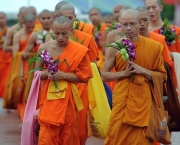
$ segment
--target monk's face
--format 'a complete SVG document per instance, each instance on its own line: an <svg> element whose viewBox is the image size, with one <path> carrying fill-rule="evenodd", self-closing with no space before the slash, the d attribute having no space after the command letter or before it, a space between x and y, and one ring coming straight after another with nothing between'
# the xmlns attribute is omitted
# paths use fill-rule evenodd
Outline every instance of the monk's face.
<svg viewBox="0 0 180 145"><path fill-rule="evenodd" d="M71 21L73 25L75 20L76 20L76 16L72 10L65 10L63 11L64 10L60 11L60 16L64 16L69 18Z"/></svg>
<svg viewBox="0 0 180 145"><path fill-rule="evenodd" d="M139 30L139 21L136 14L132 13L130 14L122 14L121 18L122 22L121 20L122 28L122 33L124 33L128 39L129 37L130 39L135 37L138 36Z"/></svg>
<svg viewBox="0 0 180 145"><path fill-rule="evenodd" d="M158 0L146 0L145 3L146 8L149 10L150 16L150 20L152 21L156 21L162 16L160 14L163 8L163 6L158 4L157 1Z"/></svg>
<svg viewBox="0 0 180 145"><path fill-rule="evenodd" d="M21 11L18 15L18 19L21 24L24 24L24 16L29 12L25 10Z"/></svg>
<svg viewBox="0 0 180 145"><path fill-rule="evenodd" d="M33 22L25 22L24 24L26 32L29 33L33 32L33 30L35 26L35 21Z"/></svg>
<svg viewBox="0 0 180 145"><path fill-rule="evenodd" d="M112 24L113 21L113 17L104 17L104 23L108 24Z"/></svg>
<svg viewBox="0 0 180 145"><path fill-rule="evenodd" d="M139 33L143 33L148 31L149 24L150 22L149 17L149 13L146 11L142 12L140 12L140 20Z"/></svg>
<svg viewBox="0 0 180 145"><path fill-rule="evenodd" d="M115 20L116 18L117 22L119 17L119 12L121 9L121 7L119 6L115 6L113 10L113 15Z"/></svg>
<svg viewBox="0 0 180 145"><path fill-rule="evenodd" d="M91 20L92 24L97 26L98 25L99 25L102 19L102 16L98 10L94 9L92 9L89 13L89 19Z"/></svg>
<svg viewBox="0 0 180 145"><path fill-rule="evenodd" d="M0 27L4 27L6 25L7 19L5 15L0 13Z"/></svg>
<svg viewBox="0 0 180 145"><path fill-rule="evenodd" d="M52 21L52 17L51 13L47 12L45 12L40 15L40 19L39 19L42 25L45 30L49 30L51 27Z"/></svg>
<svg viewBox="0 0 180 145"><path fill-rule="evenodd" d="M52 28L55 38L55 39L58 43L60 46L66 45L68 43L70 35L71 35L73 29L72 26L68 25L66 22L62 24L60 24L56 22L53 24L53 28Z"/></svg>

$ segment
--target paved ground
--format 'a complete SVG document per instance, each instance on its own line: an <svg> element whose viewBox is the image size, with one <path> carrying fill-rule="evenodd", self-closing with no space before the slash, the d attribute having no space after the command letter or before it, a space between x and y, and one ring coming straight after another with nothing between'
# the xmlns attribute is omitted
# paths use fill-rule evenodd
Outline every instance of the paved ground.
<svg viewBox="0 0 180 145"><path fill-rule="evenodd" d="M6 109L2 109L1 105L2 103L2 99L0 99L0 145L20 145L20 140L21 128L21 124L18 117L17 112L16 110L11 110L7 111ZM86 145L103 145L104 140L102 139L98 139L93 137L89 137L91 138L88 138ZM173 131L172 136L172 145L180 145L180 132L176 132L175 134Z"/></svg>

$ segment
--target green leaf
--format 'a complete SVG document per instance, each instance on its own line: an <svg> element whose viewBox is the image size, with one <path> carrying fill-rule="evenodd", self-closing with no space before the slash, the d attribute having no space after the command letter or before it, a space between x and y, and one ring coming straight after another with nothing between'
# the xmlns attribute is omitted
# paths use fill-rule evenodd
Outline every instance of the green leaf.
<svg viewBox="0 0 180 145"><path fill-rule="evenodd" d="M55 88L56 92L59 92L59 89L56 81L55 80L53 81Z"/></svg>
<svg viewBox="0 0 180 145"><path fill-rule="evenodd" d="M79 30L82 31L83 31L84 27L86 23L85 21L81 29Z"/></svg>
<svg viewBox="0 0 180 145"><path fill-rule="evenodd" d="M67 60L68 59L64 59L65 62L68 67L69 70L70 68L70 66Z"/></svg>
<svg viewBox="0 0 180 145"><path fill-rule="evenodd" d="M32 70L31 70L25 74L19 77L21 78L28 74L33 73L31 72L35 72L39 70L43 70L43 68L36 68Z"/></svg>
<svg viewBox="0 0 180 145"><path fill-rule="evenodd" d="M51 34L50 35L53 40L55 40L55 35L54 37L53 33L49 33L51 32L47 33L46 32L46 36L47 34Z"/></svg>
<svg viewBox="0 0 180 145"><path fill-rule="evenodd" d="M43 59L41 57L37 56L34 57L29 59L28 62L30 64L37 61L42 61L43 63Z"/></svg>

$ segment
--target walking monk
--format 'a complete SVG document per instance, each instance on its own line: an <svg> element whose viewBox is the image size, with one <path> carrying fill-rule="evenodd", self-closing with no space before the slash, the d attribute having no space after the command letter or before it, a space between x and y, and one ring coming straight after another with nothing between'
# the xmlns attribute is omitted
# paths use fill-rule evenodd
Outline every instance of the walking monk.
<svg viewBox="0 0 180 145"><path fill-rule="evenodd" d="M115 5L113 9L114 22L118 22L119 20L118 21L119 17L119 13L120 11L123 7L123 5L119 4L117 5Z"/></svg>
<svg viewBox="0 0 180 145"><path fill-rule="evenodd" d="M139 25L140 15L136 10L130 9L127 10L121 15L122 31L134 44L136 48L136 57L134 61L124 61L119 51L113 48L108 48L106 55L105 64L102 73L102 79L105 81L111 81L116 80L118 81L114 89L113 94L113 106L105 142L105 145L153 145L153 141L145 137L145 130L149 124L151 109L151 98L152 100L151 92L148 81L152 81L152 74L156 72L162 75L162 76L166 81L166 72L163 65L162 50L162 45L154 40L148 39L139 35ZM129 80L132 73L134 76L134 81ZM111 72L111 70L115 66L117 72Z"/></svg>
<svg viewBox="0 0 180 145"><path fill-rule="evenodd" d="M12 52L12 46L14 34L22 28L24 23L24 15L30 12L28 8L26 7L21 7L18 14L18 23L17 23L8 29L6 37L3 48L5 52L9 52L8 51Z"/></svg>
<svg viewBox="0 0 180 145"><path fill-rule="evenodd" d="M172 76L172 80L171 78L172 84L174 86L168 86L170 87L169 89L167 88L168 99L167 100L165 103L165 107L171 117L170 116L169 127L170 131L180 131L180 116L178 115L176 115L180 113L180 107L179 103L178 96L180 96L180 87L179 89L180 84L179 79L180 73L177 68L179 67L176 67L175 68L175 74L171 72L171 68L167 67L168 72L172 74L169 75ZM145 3L146 8L149 10L150 16L150 20L149 31L154 31L155 33L159 33L159 31L164 24L164 23L161 18L161 12L163 8L163 7L160 0L146 0ZM180 56L180 43L178 39L177 37L174 44L169 45L168 41L167 44L172 58L174 61L174 56L172 52L175 52L179 58ZM171 25L171 29L172 28L176 31L176 35L180 36L180 28L175 26ZM176 64L179 65L179 62ZM176 66L175 61L174 64Z"/></svg>
<svg viewBox="0 0 180 145"><path fill-rule="evenodd" d="M102 23L102 15L99 9L95 8L91 8L89 11L89 18L94 26L94 35L96 42L98 46L99 52L98 56L99 60L98 59L97 64L100 70L101 71L104 64L104 55L105 51L104 50L105 44L105 40L104 36L105 30L107 27L108 26L104 23Z"/></svg>
<svg viewBox="0 0 180 145"><path fill-rule="evenodd" d="M88 92L87 84L83 83L78 83L77 85L79 92L81 98L84 106L84 109L79 112L79 118L78 122L79 126L79 131L80 145L85 145L86 140L88 137L88 131L87 118L87 114L89 109ZM72 37L71 39L75 41L78 40L77 42L83 45L89 49L89 50L87 53L91 62L95 62L97 58L98 54L98 48L95 41L94 42L93 36L75 29L73 28L71 37ZM69 18L73 25L76 18L74 6L67 4L61 7L59 11L60 16L65 16ZM84 43L81 43L82 42Z"/></svg>
<svg viewBox="0 0 180 145"><path fill-rule="evenodd" d="M79 99L79 96L74 96L74 91L71 89L77 86L73 83L86 83L91 76L92 78L92 73L89 59L87 53L88 49L82 45L79 44L73 41L69 40L70 35L73 29L73 26L70 20L67 17L62 16L55 18L53 25L53 32L55 36L55 40L51 41L40 46L39 53L43 50L47 50L54 59L62 60L65 59L69 62L69 67L65 62L61 62L58 67L59 71L56 73L50 73L47 71L43 71L41 75L41 79L45 81L42 89L39 95L40 112L38 116L38 120L40 124L40 131L39 136L38 145L80 145L79 140L77 126L77 109L83 109L78 107L80 105L74 100ZM57 81L59 89L61 89L64 94L64 98L55 98L55 95L48 95L50 93L48 87L53 85L53 80ZM36 63L36 68L43 67L44 64L40 62ZM54 98L54 99L49 98L50 96Z"/></svg>
<svg viewBox="0 0 180 145"><path fill-rule="evenodd" d="M8 27L6 26L7 18L5 13L1 12L0 13L0 75L1 73L0 78L0 97L3 97L4 96L5 86L10 74L11 63L11 59L8 58L11 58L11 53L5 53L3 49L3 44L5 40L7 29L8 31Z"/></svg>

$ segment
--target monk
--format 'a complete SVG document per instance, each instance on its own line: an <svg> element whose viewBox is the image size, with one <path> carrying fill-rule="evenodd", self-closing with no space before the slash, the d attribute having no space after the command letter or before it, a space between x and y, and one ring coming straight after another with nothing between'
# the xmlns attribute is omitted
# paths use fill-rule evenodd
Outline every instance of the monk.
<svg viewBox="0 0 180 145"><path fill-rule="evenodd" d="M5 40L7 29L8 31L8 27L6 26L7 18L5 13L1 12L0 13L0 75L1 73L0 78L0 97L3 97L4 96L5 86L10 74L11 63L11 59L8 58L11 58L11 53L5 53L3 50L3 44Z"/></svg>
<svg viewBox="0 0 180 145"><path fill-rule="evenodd" d="M20 30L21 29L24 22L24 14L25 16L28 12L29 14L29 9L26 7L21 7L18 14L18 23L17 23L8 29L6 37L3 48L5 52L12 52L12 48L13 38L16 32Z"/></svg>
<svg viewBox="0 0 180 145"><path fill-rule="evenodd" d="M107 24L111 25L113 21L113 16L109 14L107 14L103 17L103 21L106 25Z"/></svg>
<svg viewBox="0 0 180 145"><path fill-rule="evenodd" d="M16 54L18 52L23 52L25 50L28 43L28 41L30 37L33 32L33 30L35 26L36 17L31 13L29 13L24 16L24 28L23 28L18 32L15 34L13 41L13 54L14 58ZM18 104L18 112L20 116L21 120L22 122L23 120L23 119L25 108L25 103L24 98L25 97L21 96L22 99L21 104ZM28 71L28 64L26 60L24 60L23 63L23 74L26 74ZM26 83L26 76L25 78L25 85ZM19 74L19 76L22 76L22 74ZM12 72L10 73L13 73L13 69ZM15 61L14 59L13 61Z"/></svg>
<svg viewBox="0 0 180 145"><path fill-rule="evenodd" d="M45 9L46 10L44 10L39 14L39 18L42 25L43 26L43 30L39 32L32 33L28 40L28 43L24 51L23 55L24 59L27 59L28 54L33 51L33 52L37 53L38 51L39 46L43 43L44 43L45 39L44 37L43 39L44 35L46 35L51 29L52 22L51 24L53 17L52 19L52 15L50 11Z"/></svg>
<svg viewBox="0 0 180 145"><path fill-rule="evenodd" d="M70 20L67 17L61 16L55 19L53 25L53 32L55 36L55 40L51 41L40 46L39 51L39 55L42 50L47 50L54 59L62 60L65 59L67 60L70 66L69 69L65 62L61 62L58 67L58 72L54 73L49 72L46 70L41 73L41 79L44 80L44 85L39 95L40 112L38 116L38 121L40 124L40 129L39 136L38 145L60 145L58 144L67 145L79 145L79 142L77 126L77 109L80 110L83 108L75 100L80 96L74 96L74 93L72 89L77 86L73 83L82 83L82 82L86 83L91 76L92 78L92 73L89 59L87 53L88 49L85 47L73 41L69 40L69 37L73 29L73 26ZM49 93L48 86L53 85L52 80L56 80L59 85L58 86L65 89L61 91L65 93L63 98L55 98L51 99L48 95ZM43 63L37 61L36 68L43 67ZM56 97L55 95L51 95L51 97ZM65 88L67 84L67 88Z"/></svg>
<svg viewBox="0 0 180 145"><path fill-rule="evenodd" d="M107 36L106 40L106 44L110 44L114 42L123 36L121 28L117 28L117 29L110 31ZM121 23L120 17L123 12L128 9L132 9L132 7L128 6L123 6L119 12L118 22Z"/></svg>
<svg viewBox="0 0 180 145"><path fill-rule="evenodd" d="M29 9L31 13L35 15L36 19L35 27L33 31L35 32L39 30L42 30L42 28L43 30L42 25L37 14L36 9L34 6L30 6Z"/></svg>
<svg viewBox="0 0 180 145"><path fill-rule="evenodd" d="M118 4L114 6L113 11L114 21L117 22L118 22L119 17L119 13L120 11L123 7L123 5L119 4Z"/></svg>
<svg viewBox="0 0 180 145"><path fill-rule="evenodd" d="M161 54L163 46L159 43L153 40L145 38L146 37L139 36L139 24L140 16L138 11L132 9L128 9L121 15L122 25L122 31L134 44L136 48L136 57L134 61L130 61L128 60L124 61L120 53L117 49L111 48L108 49L106 55L105 64L102 73L102 79L105 81L111 81L118 80L118 81L113 92L113 107L110 119L107 133L105 141L105 145L143 145L153 145L153 141L149 139L144 135L149 122L151 110L151 99L152 99L150 87L147 81L152 81L152 73L156 72L162 75L163 79L166 80L166 72L163 65L163 59ZM134 81L129 80L132 73L134 76ZM115 66L117 72L111 72L111 70Z"/></svg>
<svg viewBox="0 0 180 145"><path fill-rule="evenodd" d="M89 109L88 92L87 84L82 83L78 83L77 85L79 92L81 98L84 106L84 109L79 112L79 122L78 120L79 127L79 131L80 145L85 145L86 140L88 137L88 131L87 118L87 114ZM89 49L88 53L87 53L91 62L96 62L96 61L98 54L98 48L95 41L94 42L93 36L75 29L73 29L72 32L73 38L71 39L75 41L78 40L77 42L83 45ZM66 4L61 7L59 11L60 16L65 16L69 18L71 21L73 25L76 19L75 10L73 6L68 4ZM82 42L84 43L81 43Z"/></svg>
<svg viewBox="0 0 180 145"><path fill-rule="evenodd" d="M151 31L155 31L153 32L159 33L159 29L163 26L164 22L162 20L161 16L161 12L163 9L163 7L160 0L146 0L145 3L146 8L149 10L150 14L150 21L149 30ZM168 46L168 47L171 53L172 52L176 52L180 53L180 43L177 38L174 45ZM170 27L174 27L176 31L176 34L179 35L180 35L180 28L176 26L171 25L173 26ZM152 8L155 7L155 9ZM171 57L173 57L172 54Z"/></svg>
<svg viewBox="0 0 180 145"><path fill-rule="evenodd" d="M104 55L105 49L104 51L105 44L105 40L104 36L105 30L107 27L108 26L104 23L102 23L102 15L100 10L96 8L91 8L89 11L89 18L94 26L94 35L97 45L98 45L99 53L98 58L100 59L97 62L98 67L101 72L104 62Z"/></svg>
<svg viewBox="0 0 180 145"><path fill-rule="evenodd" d="M171 131L175 131L180 130L180 116L178 115L176 115L180 113L180 107L178 97L179 90L177 87L177 80L179 75L178 72L173 73L171 70L171 68L167 67L168 73L170 73L171 79L172 85L167 88L168 99L167 100L165 103L165 109L168 110L168 113L170 117L169 126L169 130ZM159 29L164 25L164 22L163 22L160 14L163 9L163 7L160 0L146 0L145 3L146 8L149 10L150 16L150 20L149 31L155 31L153 32L158 33ZM168 46L172 59L174 59L172 52L180 53L180 43L178 39L177 40L176 38L175 43L170 46ZM171 25L171 27L174 27L176 32L176 36L180 34L180 28L179 28L175 26ZM175 76L176 73L176 78Z"/></svg>

